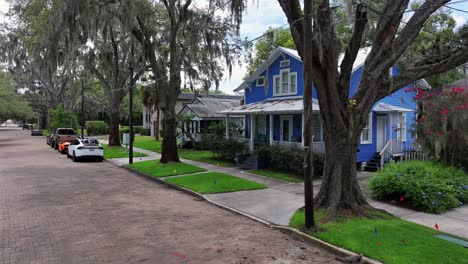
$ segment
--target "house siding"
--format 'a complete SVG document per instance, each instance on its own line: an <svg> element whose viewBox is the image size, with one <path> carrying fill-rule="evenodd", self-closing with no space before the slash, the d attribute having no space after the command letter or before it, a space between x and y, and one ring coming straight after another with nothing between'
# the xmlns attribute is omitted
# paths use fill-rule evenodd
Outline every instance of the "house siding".
<svg viewBox="0 0 468 264"><path fill-rule="evenodd" d="M249 104L262 101L271 98L280 98L285 96L273 96L273 76L280 74L280 70L289 68L291 72L297 72L297 92L296 96L302 96L304 91L303 78L303 65L301 61L284 53L274 60L260 76L267 78L265 86L257 87L256 80L252 81L249 87L244 90L245 94L245 103ZM376 104L380 102L414 110L411 112L407 113L406 132L406 140L403 144L404 149L410 147L414 142L412 135L413 124L415 124L417 106L413 98L416 95L414 91L409 92L405 92L406 87L380 100ZM386 140L398 138L395 129L395 122L396 118L391 118L389 114L383 114L372 112L372 142L368 144L359 144L359 151L357 154L357 162L362 162L370 160L376 152L377 146L377 115L387 115L386 130ZM363 72L362 66L354 70L350 82L350 97L355 94L359 85ZM302 114L293 114L293 127L292 136L298 139L302 139ZM280 141L280 115L273 115L273 140ZM245 118L246 137L250 137L250 118L247 114ZM290 60L290 66L286 67L280 67L280 61L285 60ZM396 67L392 67L392 75L397 76L401 71ZM267 135L269 135L269 117L266 115ZM314 89L313 98L318 99L317 95ZM285 95L288 97L295 95Z"/></svg>

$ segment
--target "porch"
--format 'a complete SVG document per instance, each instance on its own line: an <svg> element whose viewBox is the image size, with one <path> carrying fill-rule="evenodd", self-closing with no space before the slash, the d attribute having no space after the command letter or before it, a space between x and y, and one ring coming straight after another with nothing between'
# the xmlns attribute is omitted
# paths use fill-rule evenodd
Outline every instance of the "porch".
<svg viewBox="0 0 468 264"><path fill-rule="evenodd" d="M226 124L230 123L229 121L232 115L237 115L241 114L245 115L244 134L242 137L233 137L229 134L230 128L226 125L226 138L232 137L247 144L252 152L257 145L268 144L273 145L277 144L282 145L300 148L304 147L303 135L304 119L302 114L303 104L302 98L295 97L293 98L272 99L250 104L227 110L221 113L226 114ZM315 113L313 115L313 152L324 153L325 149L323 138L323 131L320 118L318 102L314 101L313 108Z"/></svg>

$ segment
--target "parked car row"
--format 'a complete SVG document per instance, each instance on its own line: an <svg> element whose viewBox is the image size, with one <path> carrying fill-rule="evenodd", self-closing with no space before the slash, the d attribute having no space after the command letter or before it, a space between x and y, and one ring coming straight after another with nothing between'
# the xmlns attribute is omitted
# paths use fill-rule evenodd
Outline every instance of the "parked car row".
<svg viewBox="0 0 468 264"><path fill-rule="evenodd" d="M71 158L75 161L86 159L99 161L103 161L104 157L104 152L103 148L98 140L94 138L79 138L74 129L70 128L58 128L55 132L51 133L46 139L46 143L59 152L63 154L67 154L67 158Z"/></svg>

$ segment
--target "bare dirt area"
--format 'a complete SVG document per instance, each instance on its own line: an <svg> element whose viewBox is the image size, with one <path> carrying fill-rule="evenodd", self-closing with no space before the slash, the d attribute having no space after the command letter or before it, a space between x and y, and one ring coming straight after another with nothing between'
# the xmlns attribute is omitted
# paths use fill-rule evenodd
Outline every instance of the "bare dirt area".
<svg viewBox="0 0 468 264"><path fill-rule="evenodd" d="M73 162L46 145L44 137L31 137L29 132L10 128L0 128L0 263L278 263L339 263L333 253L297 240L288 235L185 194L147 180L109 163Z"/></svg>

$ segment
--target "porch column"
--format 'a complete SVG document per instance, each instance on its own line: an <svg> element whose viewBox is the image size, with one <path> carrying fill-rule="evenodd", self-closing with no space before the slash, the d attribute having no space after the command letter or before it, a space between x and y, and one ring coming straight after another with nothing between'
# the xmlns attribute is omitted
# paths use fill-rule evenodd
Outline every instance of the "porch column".
<svg viewBox="0 0 468 264"><path fill-rule="evenodd" d="M300 115L302 116L301 121L301 146L304 147L304 125L305 124L304 120L305 122L304 117L304 112ZM313 145L313 142L312 143Z"/></svg>
<svg viewBox="0 0 468 264"><path fill-rule="evenodd" d="M255 117L254 115L250 115L250 142L249 147L252 152L254 151L254 141L255 125Z"/></svg>
<svg viewBox="0 0 468 264"><path fill-rule="evenodd" d="M273 145L273 114L270 114L269 117L269 141L270 145Z"/></svg>
<svg viewBox="0 0 468 264"><path fill-rule="evenodd" d="M229 114L226 114L226 119L225 134L225 138L228 139L229 139Z"/></svg>

